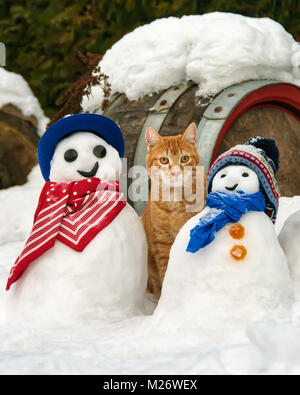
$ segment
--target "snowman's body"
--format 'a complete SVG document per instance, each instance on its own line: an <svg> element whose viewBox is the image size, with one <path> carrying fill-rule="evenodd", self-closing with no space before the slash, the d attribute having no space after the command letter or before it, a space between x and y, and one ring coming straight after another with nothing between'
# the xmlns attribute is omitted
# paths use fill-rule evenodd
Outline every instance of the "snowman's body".
<svg viewBox="0 0 300 395"><path fill-rule="evenodd" d="M106 317L110 318L127 316L137 312L141 309L146 288L147 276L147 244L142 224L136 213L127 203L113 221L97 234L85 248L82 252L78 252L57 240L54 246L40 257L30 264L24 275L13 286L9 292L7 314L9 319L15 318L43 324L48 323L68 324L80 320L92 320ZM78 133L59 143L54 155L51 171L51 181L62 181L79 180L84 178L75 173L75 169L88 170L93 168L96 157L88 154L95 145L101 143L103 157L103 145L110 160L102 168L101 161L96 177L111 179L116 179L120 168L119 158L114 149L97 136L87 133ZM74 169L64 170L63 156L71 147L79 152L78 163L71 163Z"/></svg>
<svg viewBox="0 0 300 395"><path fill-rule="evenodd" d="M31 264L26 272L10 291L8 315L40 323L68 323L74 320L102 318L135 313L140 308L145 292L145 286L147 277L146 264L146 254L147 250L146 241L141 223L135 211L127 204L110 225L103 229L88 245L80 254L57 240L53 248L52 248Z"/></svg>
<svg viewBox="0 0 300 395"><path fill-rule="evenodd" d="M198 224L201 217L216 210L206 207L203 211L192 218L183 226L176 238L170 252L169 263L163 286L163 291L156 314L162 316L168 311L175 316L180 312L183 321L205 325L217 323L222 325L230 319L240 322L258 318L265 314L290 303L292 296L290 277L285 257L279 243L272 223L269 217L263 212L250 211L243 215L237 224L228 223L219 231L215 233L215 238L210 244L194 253L186 251L190 238L190 231ZM228 189L234 187L241 188L242 181L237 177L233 180L227 181ZM248 193L256 193L258 186L255 182L242 188ZM233 173L239 171L238 167L231 166L226 169L228 179L235 177ZM221 175L217 175L214 190L224 190L217 178ZM255 173L250 170L247 177L255 179Z"/></svg>

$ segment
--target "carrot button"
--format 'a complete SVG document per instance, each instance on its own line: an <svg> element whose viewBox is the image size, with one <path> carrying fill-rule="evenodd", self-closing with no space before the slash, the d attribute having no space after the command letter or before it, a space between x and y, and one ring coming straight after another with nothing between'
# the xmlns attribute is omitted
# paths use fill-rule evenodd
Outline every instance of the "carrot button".
<svg viewBox="0 0 300 395"><path fill-rule="evenodd" d="M243 226L244 225L238 224L240 223L235 223L230 227L229 232L232 238L237 239L241 239L243 238L245 234L245 230Z"/></svg>
<svg viewBox="0 0 300 395"><path fill-rule="evenodd" d="M247 253L247 249L244 246L240 245L235 245L231 250L231 255L234 259L238 261L242 260L246 257Z"/></svg>

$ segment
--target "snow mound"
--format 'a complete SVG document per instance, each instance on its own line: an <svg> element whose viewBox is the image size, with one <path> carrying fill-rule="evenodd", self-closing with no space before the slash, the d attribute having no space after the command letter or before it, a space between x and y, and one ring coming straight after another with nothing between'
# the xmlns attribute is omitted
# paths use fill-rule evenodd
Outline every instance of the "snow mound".
<svg viewBox="0 0 300 395"><path fill-rule="evenodd" d="M300 281L300 247L299 243L300 235L300 210L291 215L286 221L280 233L279 238L280 243L286 255L291 273L294 280L298 282Z"/></svg>
<svg viewBox="0 0 300 395"><path fill-rule="evenodd" d="M279 203L279 209L275 225L275 228L278 235L279 235L287 219L288 218L293 214L300 209L300 196L295 196L293 197L281 197Z"/></svg>
<svg viewBox="0 0 300 395"><path fill-rule="evenodd" d="M125 93L129 100L135 100L145 95L191 80L200 86L197 95L214 94L227 87L245 80L262 79L273 79L300 85L300 48L290 34L278 23L268 18L251 18L236 14L216 12L202 15L163 18L138 28L126 35L108 50L99 64L103 73L109 76L112 89L112 94L116 92ZM89 98L84 97L81 104L84 111L91 112L100 107L103 96L101 86L93 89L92 94Z"/></svg>
<svg viewBox="0 0 300 395"><path fill-rule="evenodd" d="M1 218L0 235L0 247L7 243L18 241L24 241L27 237L31 229L34 215L38 202L39 195L44 183L39 166L35 166L29 175L27 183L23 186L17 186L0 191Z"/></svg>
<svg viewBox="0 0 300 395"><path fill-rule="evenodd" d="M32 115L36 117L38 122L38 132L41 136L44 132L47 124L49 120L45 115L37 99L34 95L28 84L21 75L8 71L0 66L0 108L7 104L11 104L21 110L24 116L30 116Z"/></svg>
<svg viewBox="0 0 300 395"><path fill-rule="evenodd" d="M295 43L292 48L293 53L292 58L292 63L295 68L300 67L300 43Z"/></svg>

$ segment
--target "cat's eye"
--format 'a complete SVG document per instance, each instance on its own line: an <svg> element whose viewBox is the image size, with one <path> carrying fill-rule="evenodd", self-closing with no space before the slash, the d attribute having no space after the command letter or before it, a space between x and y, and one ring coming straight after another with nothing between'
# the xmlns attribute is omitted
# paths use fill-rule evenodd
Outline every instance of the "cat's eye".
<svg viewBox="0 0 300 395"><path fill-rule="evenodd" d="M225 178L226 176L226 174L222 174L221 177L221 178Z"/></svg>
<svg viewBox="0 0 300 395"><path fill-rule="evenodd" d="M166 157L161 157L160 160L161 163L165 165L169 163L169 159Z"/></svg>
<svg viewBox="0 0 300 395"><path fill-rule="evenodd" d="M245 172L242 174L242 177L249 177L249 173Z"/></svg>
<svg viewBox="0 0 300 395"><path fill-rule="evenodd" d="M100 158L104 158L106 155L107 151L105 147L101 145L97 145L94 149L93 152L96 157Z"/></svg>
<svg viewBox="0 0 300 395"><path fill-rule="evenodd" d="M189 156L187 155L183 155L181 158L181 163L187 163L189 160Z"/></svg>
<svg viewBox="0 0 300 395"><path fill-rule="evenodd" d="M72 162L76 160L78 156L78 152L74 149L70 149L65 152L64 157L65 161L70 162Z"/></svg>

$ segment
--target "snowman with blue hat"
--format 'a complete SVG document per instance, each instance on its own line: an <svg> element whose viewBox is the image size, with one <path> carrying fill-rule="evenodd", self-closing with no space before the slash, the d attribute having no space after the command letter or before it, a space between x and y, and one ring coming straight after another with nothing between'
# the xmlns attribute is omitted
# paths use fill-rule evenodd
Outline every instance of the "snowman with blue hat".
<svg viewBox="0 0 300 395"><path fill-rule="evenodd" d="M234 147L220 156L212 165L208 175L207 185L208 191L206 208L190 219L180 230L171 249L168 267L158 308L156 314L164 314L165 310L175 311L181 308L189 316L191 321L205 323L209 321L223 323L230 317L238 322L259 318L267 312L289 306L293 297L290 276L285 256L279 244L274 226L279 203L279 189L276 175L279 165L279 153L274 140L255 137L240 145Z"/></svg>
<svg viewBox="0 0 300 395"><path fill-rule="evenodd" d="M93 114L76 114L64 118L51 125L40 140L38 151L38 158L41 170L46 183L41 193L36 211L32 230L23 250L12 267L7 284L7 290L11 289L7 297L8 305L7 313L9 317L29 319L31 323L58 323L67 324L74 321L107 317L125 316L137 313L142 306L147 280L147 244L141 221L135 212L126 202L119 185L119 178L121 170L121 159L124 154L124 139L119 126L113 121L105 116Z"/></svg>

